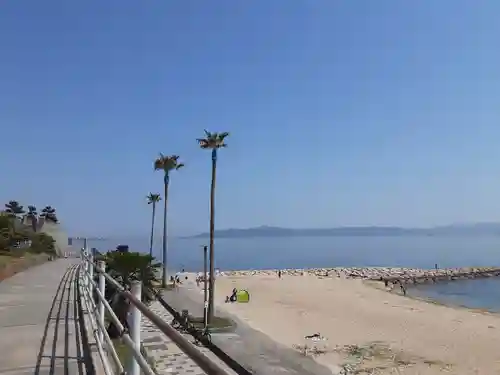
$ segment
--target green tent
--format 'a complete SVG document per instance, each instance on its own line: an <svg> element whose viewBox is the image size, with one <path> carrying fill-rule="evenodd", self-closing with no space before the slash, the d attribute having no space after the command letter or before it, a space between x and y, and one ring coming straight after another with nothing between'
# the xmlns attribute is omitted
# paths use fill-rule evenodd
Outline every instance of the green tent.
<svg viewBox="0 0 500 375"><path fill-rule="evenodd" d="M248 303L250 299L250 295L248 291L246 290L238 290L236 294L236 302L241 303Z"/></svg>

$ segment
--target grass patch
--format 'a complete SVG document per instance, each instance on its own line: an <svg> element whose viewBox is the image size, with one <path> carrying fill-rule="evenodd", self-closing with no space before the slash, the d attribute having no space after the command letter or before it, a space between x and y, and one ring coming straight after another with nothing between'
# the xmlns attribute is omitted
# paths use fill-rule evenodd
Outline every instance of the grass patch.
<svg viewBox="0 0 500 375"><path fill-rule="evenodd" d="M129 359L132 355L129 348L123 343L122 343L121 339L115 339L111 341L113 341L113 345L122 364L124 368L127 366L127 363Z"/></svg>
<svg viewBox="0 0 500 375"><path fill-rule="evenodd" d="M129 347L123 343L121 339L113 339L112 342L117 354L120 361L124 369L126 370L133 355ZM156 367L154 359L146 353L144 348L141 343L141 352L147 362L156 374ZM143 374L142 369L140 374Z"/></svg>
<svg viewBox="0 0 500 375"><path fill-rule="evenodd" d="M223 332L232 332L236 327L236 323L228 318L215 316L212 321L208 326L210 332L222 333ZM203 317L196 317L190 316L189 320L197 330L202 330L204 327L203 321Z"/></svg>
<svg viewBox="0 0 500 375"><path fill-rule="evenodd" d="M0 254L0 265L3 265L11 262L13 258L11 255L6 255Z"/></svg>

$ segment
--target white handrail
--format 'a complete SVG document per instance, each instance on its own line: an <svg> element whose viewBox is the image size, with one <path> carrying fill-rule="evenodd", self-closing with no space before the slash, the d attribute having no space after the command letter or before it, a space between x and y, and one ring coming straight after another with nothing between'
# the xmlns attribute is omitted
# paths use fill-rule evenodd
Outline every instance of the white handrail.
<svg viewBox="0 0 500 375"><path fill-rule="evenodd" d="M99 266L95 267L92 255L86 251L82 251L82 265L80 275L82 279L82 296L88 312L89 310L90 321L94 334L97 348L103 364L105 375L113 375L109 361L105 353L109 351L117 370L118 374L139 375L141 370L146 375L155 375L155 373L144 357L141 352L140 331L140 312L134 314L135 307L131 306L132 312L129 324L131 333L133 331L133 338L127 333L125 328L105 298L105 280L110 278L114 287L119 287L118 292L123 292L124 288L108 275L104 272L105 268L105 262L99 262ZM105 312L109 313L109 318L117 328L122 341L131 351L132 357L126 365L126 371L124 371L124 367L120 360L112 341L106 329L104 322ZM134 296L141 299L141 282L133 282ZM94 267L95 271L99 273L99 280L98 285L93 279ZM95 306L93 292L98 296L98 306ZM98 310L97 319L93 315Z"/></svg>
<svg viewBox="0 0 500 375"><path fill-rule="evenodd" d="M105 265L104 261L98 261L96 266L93 258L93 254L86 249L82 249L81 255L82 263L79 269L82 298L90 316L90 320L94 334L98 351L101 357L106 375L114 375L105 352L109 351L117 370L120 375L140 375L141 371L145 375L156 375L141 352L140 324L142 314L149 319L159 330L169 337L190 357L209 375L227 375L227 373L203 354L173 328L141 302L142 285L141 281L132 281L130 291L125 288L117 281L105 272ZM122 324L105 297L105 290L107 282L130 302L130 318L128 322L129 333ZM105 313L117 329L123 343L130 349L132 356L124 368L117 354L112 341L105 327ZM95 272L99 275L97 284L94 280ZM95 305L94 296L97 296L98 306Z"/></svg>

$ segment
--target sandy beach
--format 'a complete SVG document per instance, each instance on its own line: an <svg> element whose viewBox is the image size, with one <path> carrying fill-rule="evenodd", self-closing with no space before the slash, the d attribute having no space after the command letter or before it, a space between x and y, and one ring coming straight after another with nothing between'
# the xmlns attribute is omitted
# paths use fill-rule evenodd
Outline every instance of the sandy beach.
<svg viewBox="0 0 500 375"><path fill-rule="evenodd" d="M250 303L220 303L219 306L286 346L293 347L312 342L303 337L318 332L328 340L317 343L318 348L325 352L314 356L315 360L334 369L343 366L350 371L346 374L404 374L411 375L454 374L461 375L478 374L491 375L500 373L500 316L428 303L385 291L382 282L377 287L369 286L366 280L339 277L335 274L324 277L309 273L295 272L293 277L288 272L279 280L275 272L229 272L217 278L216 301L222 301L235 288L249 290L251 297Z"/></svg>

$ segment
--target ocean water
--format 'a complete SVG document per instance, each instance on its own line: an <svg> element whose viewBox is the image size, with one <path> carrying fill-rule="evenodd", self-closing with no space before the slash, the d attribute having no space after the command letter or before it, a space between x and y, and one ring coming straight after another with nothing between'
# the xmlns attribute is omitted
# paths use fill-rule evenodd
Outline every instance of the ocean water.
<svg viewBox="0 0 500 375"><path fill-rule="evenodd" d="M446 304L488 310L494 312L500 312L500 278L487 278L485 279L457 280L452 282L424 285L420 285L409 289L409 294L438 301Z"/></svg>
<svg viewBox="0 0 500 375"><path fill-rule="evenodd" d="M500 237L400 236L402 237L286 237L264 238L223 238L215 240L215 267L223 270L248 269L293 268L376 266L433 268L436 263L439 267L500 266ZM500 311L500 279L492 278L419 286L411 292L443 302L472 307ZM203 245L208 244L208 239L191 239L169 238L168 261L170 269L184 269L198 272L203 266ZM147 237L143 239L117 239L102 241L89 242L89 247L95 247L102 251L113 249L119 244L127 244L132 251L149 252L149 241ZM161 262L161 238L154 244L154 254Z"/></svg>

